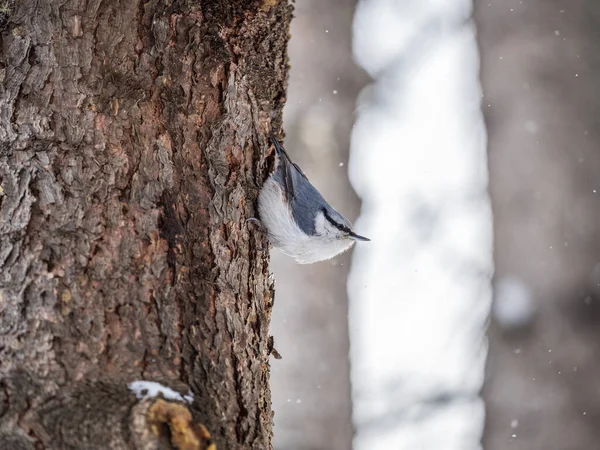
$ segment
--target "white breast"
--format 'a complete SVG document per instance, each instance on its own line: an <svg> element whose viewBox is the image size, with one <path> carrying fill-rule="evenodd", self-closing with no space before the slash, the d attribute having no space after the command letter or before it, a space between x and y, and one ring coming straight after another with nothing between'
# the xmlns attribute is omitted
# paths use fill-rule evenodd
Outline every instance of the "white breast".
<svg viewBox="0 0 600 450"><path fill-rule="evenodd" d="M333 239L323 236L308 236L300 229L293 219L290 209L285 200L283 188L270 176L263 186L258 200L259 214L261 222L267 231L270 242L284 253L294 258L301 264L311 263L332 258L351 247L354 241L350 239Z"/></svg>

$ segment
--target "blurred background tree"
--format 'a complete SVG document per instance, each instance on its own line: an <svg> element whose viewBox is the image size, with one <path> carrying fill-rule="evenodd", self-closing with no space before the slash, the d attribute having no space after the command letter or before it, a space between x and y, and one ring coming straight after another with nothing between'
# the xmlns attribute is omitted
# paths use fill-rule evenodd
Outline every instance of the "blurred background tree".
<svg viewBox="0 0 600 450"><path fill-rule="evenodd" d="M278 252L272 252L272 268L275 276L277 304L273 311L272 329L277 349L284 359L272 362L272 387L275 415L275 447L282 450L325 449L330 450L351 449L352 435L349 365L348 311L346 285L351 255L347 253L329 261L308 266L299 265ZM296 3L291 29L289 52L291 65L287 103L284 109L285 145L287 150L332 205L353 221L359 213L359 202L349 183L347 174L351 128L353 124L356 97L367 81L367 75L354 64L352 57L352 21L355 5L354 0L304 0Z"/></svg>
<svg viewBox="0 0 600 450"><path fill-rule="evenodd" d="M597 385L600 372L600 283L600 129L598 125L600 61L599 45L600 3L586 0L558 1L529 0L485 1L476 1L475 18L481 50L483 95L482 106L488 127L490 184L494 212L496 280L497 288L492 325L489 330L490 348L484 394L487 412L484 446L486 450L517 449L590 449L598 447L600 436L600 392ZM517 278L525 289L504 293L497 292L507 277Z"/></svg>

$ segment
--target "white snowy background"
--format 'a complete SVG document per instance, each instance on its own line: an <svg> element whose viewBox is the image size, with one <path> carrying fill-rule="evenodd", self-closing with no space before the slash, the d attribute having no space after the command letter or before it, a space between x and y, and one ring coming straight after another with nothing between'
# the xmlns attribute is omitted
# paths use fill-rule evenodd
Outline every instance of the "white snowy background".
<svg viewBox="0 0 600 450"><path fill-rule="evenodd" d="M356 124L352 133L349 170L350 179L363 204L357 227L373 240L368 246L356 246L348 283L351 374L355 449L462 450L479 449L484 423L484 406L479 394L483 383L486 352L485 327L491 303L492 247L492 220L487 188L488 179L484 120L480 110L479 59L469 0L362 0L358 5L354 21L353 49L357 62L375 79L358 99Z"/></svg>

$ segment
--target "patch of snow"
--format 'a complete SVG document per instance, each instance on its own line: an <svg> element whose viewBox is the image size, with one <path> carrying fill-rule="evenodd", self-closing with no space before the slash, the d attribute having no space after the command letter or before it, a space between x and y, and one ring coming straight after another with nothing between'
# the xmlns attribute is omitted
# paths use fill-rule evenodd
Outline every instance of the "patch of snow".
<svg viewBox="0 0 600 450"><path fill-rule="evenodd" d="M128 388L135 394L138 399L146 399L161 396L165 399L189 403L191 404L194 399L193 393L190 391L185 395L180 394L180 393L168 387L157 382L139 380L141 381L135 381L128 384Z"/></svg>

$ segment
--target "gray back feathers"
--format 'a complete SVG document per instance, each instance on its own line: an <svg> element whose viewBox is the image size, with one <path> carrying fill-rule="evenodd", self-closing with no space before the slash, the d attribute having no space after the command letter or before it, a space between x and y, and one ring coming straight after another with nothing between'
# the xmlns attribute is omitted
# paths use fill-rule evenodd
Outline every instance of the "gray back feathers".
<svg viewBox="0 0 600 450"><path fill-rule="evenodd" d="M340 218L349 223L346 219L345 219L331 207L303 173L299 167L291 161L287 154L273 136L272 140L276 148L278 161L274 177L276 181L283 185L290 204L294 220L302 230L304 232L310 235L315 235L315 220L319 212L327 212L330 218L338 222Z"/></svg>

